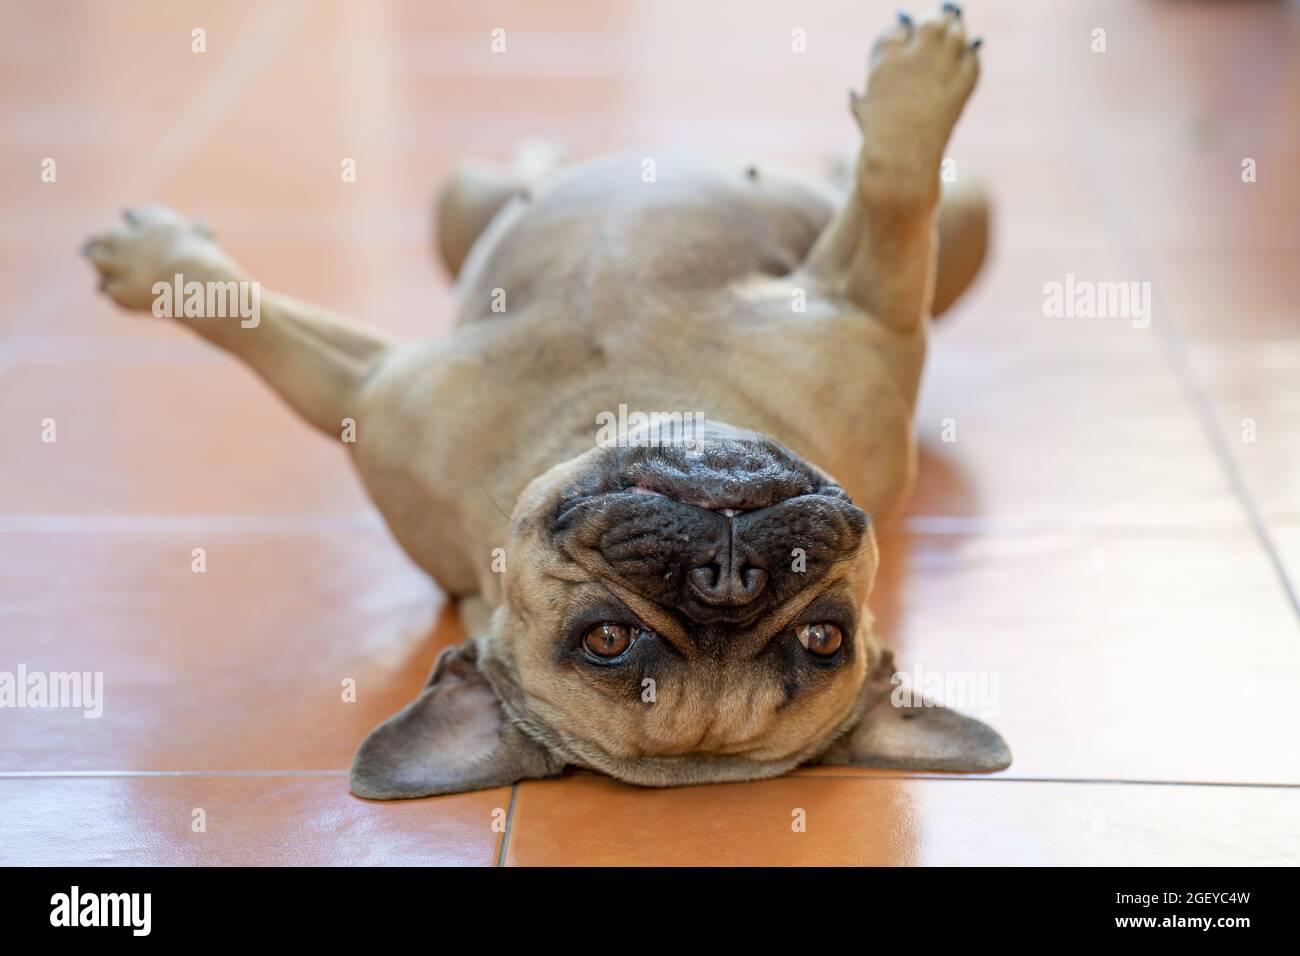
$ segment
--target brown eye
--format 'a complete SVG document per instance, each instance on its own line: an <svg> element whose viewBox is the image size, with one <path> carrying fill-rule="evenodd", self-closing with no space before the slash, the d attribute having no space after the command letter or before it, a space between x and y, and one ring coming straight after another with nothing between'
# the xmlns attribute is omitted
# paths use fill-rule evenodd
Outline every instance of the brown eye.
<svg viewBox="0 0 1300 956"><path fill-rule="evenodd" d="M631 645L633 639L632 628L622 624L605 622L590 629L584 637L583 643L587 651L600 658L615 658L624 653Z"/></svg>
<svg viewBox="0 0 1300 956"><path fill-rule="evenodd" d="M842 632L836 625L828 623L819 623L800 626L796 632L800 644L811 653L818 656L830 656L837 652L841 646L842 640Z"/></svg>

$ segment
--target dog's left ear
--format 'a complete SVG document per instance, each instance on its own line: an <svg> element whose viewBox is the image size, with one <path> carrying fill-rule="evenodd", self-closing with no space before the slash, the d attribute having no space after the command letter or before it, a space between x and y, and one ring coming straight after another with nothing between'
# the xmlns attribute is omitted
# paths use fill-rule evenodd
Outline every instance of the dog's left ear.
<svg viewBox="0 0 1300 956"><path fill-rule="evenodd" d="M372 799L400 799L482 789L512 784L522 779L550 776L558 772L564 764L522 733L506 718L495 692L477 667L477 650L471 639L443 652L424 691L411 704L370 732L357 751L351 770L351 788L357 795Z"/></svg>
<svg viewBox="0 0 1300 956"><path fill-rule="evenodd" d="M892 654L886 652L885 658L868 679L862 690L862 718L853 729L835 741L817 763L919 771L990 772L1005 769L1012 761L1009 747L997 732L984 723L947 708L920 701L919 694L914 695L908 706L895 706L892 693L896 685L892 681Z"/></svg>

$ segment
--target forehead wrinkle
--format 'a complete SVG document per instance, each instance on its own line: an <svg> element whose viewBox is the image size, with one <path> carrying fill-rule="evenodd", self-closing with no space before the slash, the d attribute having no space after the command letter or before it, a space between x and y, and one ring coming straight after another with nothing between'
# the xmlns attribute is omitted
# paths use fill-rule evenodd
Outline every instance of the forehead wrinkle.
<svg viewBox="0 0 1300 956"><path fill-rule="evenodd" d="M566 554L569 560L589 576L585 580L602 585L639 614L648 609L648 617L659 618L662 613L655 604L643 598L625 582L623 578L610 566L601 553L588 549L582 549ZM674 635L685 641L686 636L676 621L668 617L667 624L678 632Z"/></svg>
<svg viewBox="0 0 1300 956"><path fill-rule="evenodd" d="M689 637L678 621L651 601L647 600L615 579L609 579L604 582L608 590L675 647L682 655L689 656L692 649Z"/></svg>
<svg viewBox="0 0 1300 956"><path fill-rule="evenodd" d="M588 583L591 579L591 573L579 563L575 562L561 565L540 568L539 572L543 577L568 584L577 584Z"/></svg>
<svg viewBox="0 0 1300 956"><path fill-rule="evenodd" d="M690 656L691 646L688 635L678 622L654 603L642 597L626 585L620 577L600 558L589 563L578 559L577 555L569 555L570 563L565 565L566 569L573 567L579 568L585 575L571 578L551 571L542 571L549 577L570 584L591 584L601 587L626 606L672 644L683 656ZM584 552L584 556L591 557L590 553Z"/></svg>
<svg viewBox="0 0 1300 956"><path fill-rule="evenodd" d="M793 596L787 601L770 612L756 628L745 635L736 642L752 657L757 656L770 641L784 631L806 608L841 582L847 575L842 574L819 582L822 586L815 589L806 588Z"/></svg>

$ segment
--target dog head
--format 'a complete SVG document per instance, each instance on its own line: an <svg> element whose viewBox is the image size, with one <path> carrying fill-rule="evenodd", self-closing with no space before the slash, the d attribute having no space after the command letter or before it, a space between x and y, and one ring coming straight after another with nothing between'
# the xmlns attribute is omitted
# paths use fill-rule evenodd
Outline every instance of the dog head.
<svg viewBox="0 0 1300 956"><path fill-rule="evenodd" d="M518 501L512 520L503 598L488 632L444 653L422 697L366 738L353 764L354 791L373 798L411 797L513 783L577 764L638 785L670 785L770 777L812 760L916 769L992 771L1010 763L1005 743L986 725L941 708L890 706L890 655L874 640L867 601L876 570L877 550L871 521L829 477L763 436L714 425L698 444L596 448L534 479Z"/></svg>

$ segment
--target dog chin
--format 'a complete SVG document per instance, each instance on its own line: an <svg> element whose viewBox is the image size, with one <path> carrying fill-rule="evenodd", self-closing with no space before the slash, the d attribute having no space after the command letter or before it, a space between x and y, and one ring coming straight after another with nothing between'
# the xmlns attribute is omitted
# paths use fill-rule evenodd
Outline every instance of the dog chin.
<svg viewBox="0 0 1300 956"><path fill-rule="evenodd" d="M631 785L647 787L668 787L762 780L784 775L802 765L814 762L839 738L850 731L861 715L856 699L853 708L834 725L834 729L791 753L762 760L743 754L699 752L664 755L618 756L607 752L596 742L558 734L551 730L540 733L537 724L528 720L528 730L536 739L545 740L551 753L573 767L602 773Z"/></svg>
<svg viewBox="0 0 1300 956"><path fill-rule="evenodd" d="M737 755L717 754L693 754L666 756L647 756L635 758L617 758L601 753L587 753L584 759L576 760L574 765L604 773L628 784L647 787L666 787L760 780L780 776L818 755L827 743L811 747L805 751L780 760L760 761Z"/></svg>

